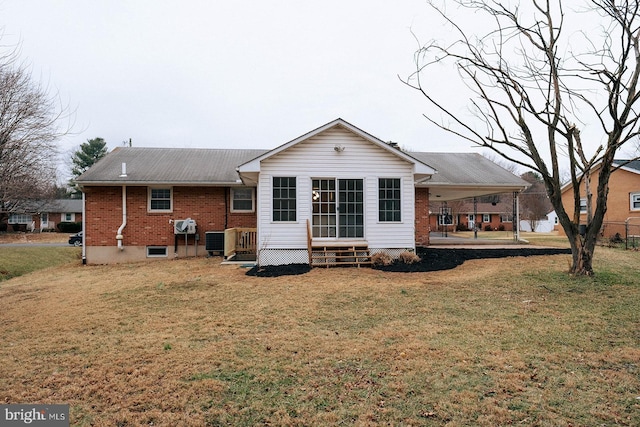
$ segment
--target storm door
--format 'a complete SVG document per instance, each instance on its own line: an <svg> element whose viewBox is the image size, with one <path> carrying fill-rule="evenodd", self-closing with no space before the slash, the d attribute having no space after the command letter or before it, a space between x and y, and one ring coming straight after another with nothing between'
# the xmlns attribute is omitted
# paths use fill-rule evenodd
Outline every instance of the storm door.
<svg viewBox="0 0 640 427"><path fill-rule="evenodd" d="M312 234L314 238L364 238L364 202L363 179L312 179Z"/></svg>

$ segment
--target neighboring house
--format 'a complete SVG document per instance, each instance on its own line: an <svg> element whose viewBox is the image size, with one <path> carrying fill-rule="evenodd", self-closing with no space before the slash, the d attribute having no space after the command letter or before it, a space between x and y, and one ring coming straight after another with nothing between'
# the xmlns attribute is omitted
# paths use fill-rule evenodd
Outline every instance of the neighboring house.
<svg viewBox="0 0 640 427"><path fill-rule="evenodd" d="M625 225L629 225L631 230L629 234L640 235L640 161L614 160L613 167L620 167L611 173L609 180L609 190L607 202L607 210L605 214L603 227L600 234L604 237L611 237L618 233L624 238L626 232ZM562 192L562 200L565 209L571 218L574 211L574 201L571 183L564 185ZM581 224L585 224L587 220L587 202L584 182L581 182L580 190L581 196L580 210ZM597 164L591 174L591 187L593 196L592 205L595 211L599 167ZM564 234L562 227L558 227L559 231Z"/></svg>
<svg viewBox="0 0 640 427"><path fill-rule="evenodd" d="M61 222L82 222L82 209L83 205L82 200L64 199L57 199L48 201L32 202L31 206L25 207L19 212L15 212L8 215L8 224L16 228L28 231L57 231L56 226Z"/></svg>
<svg viewBox="0 0 640 427"><path fill-rule="evenodd" d="M229 246L252 248L260 265L312 263L312 251L323 250L323 261L356 260L378 251L395 255L429 243L429 199L443 201L504 192L518 192L529 186L526 182L478 154L403 152L341 119L337 119L272 150L125 148L113 150L78 179L85 201L85 243L82 254L87 263L107 263L208 253L208 237L225 231L225 254L230 253ZM195 222L195 227L188 227L187 217Z"/></svg>
<svg viewBox="0 0 640 427"><path fill-rule="evenodd" d="M503 231L513 231L513 198L510 194L506 195L504 193L502 198L506 200L510 199L510 202L500 201L498 197L494 202L480 200L474 205L473 200L466 199L464 200L445 203L433 203L432 211L430 220L431 224L431 229L441 231L446 227L447 231L460 230L473 230L475 226L479 230L494 231L498 230Z"/></svg>

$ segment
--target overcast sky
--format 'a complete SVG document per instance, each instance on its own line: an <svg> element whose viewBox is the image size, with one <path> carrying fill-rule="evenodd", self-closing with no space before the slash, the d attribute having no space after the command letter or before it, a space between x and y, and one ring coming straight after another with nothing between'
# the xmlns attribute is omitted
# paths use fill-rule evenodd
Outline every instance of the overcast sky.
<svg viewBox="0 0 640 427"><path fill-rule="evenodd" d="M392 140L415 151L474 151L468 142L460 141L431 126L422 116L426 104L420 94L400 83L398 76L406 77L413 70L413 54L417 47L411 28L422 34L436 33L443 28L427 28L429 11L423 0L327 0L163 1L0 0L0 25L4 30L2 45L20 44L21 58L29 62L34 78L48 84L75 112L75 132L63 141L62 150L69 150L94 137L103 137L112 148L131 138L134 146L229 148L273 148L339 117L386 141Z"/></svg>

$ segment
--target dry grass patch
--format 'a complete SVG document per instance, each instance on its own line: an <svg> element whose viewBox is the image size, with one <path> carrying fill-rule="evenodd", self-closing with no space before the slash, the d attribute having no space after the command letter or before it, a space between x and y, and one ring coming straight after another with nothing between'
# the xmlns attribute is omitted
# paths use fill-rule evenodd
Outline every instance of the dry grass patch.
<svg viewBox="0 0 640 427"><path fill-rule="evenodd" d="M0 319L4 337L0 352L0 402L70 403L73 425L111 426L116 425L368 425L640 425L640 345L640 281L636 278L639 265L637 252L599 251L598 277L581 282L565 276L569 255L470 261L451 271L412 274L388 273L370 269L314 269L306 275L271 278L246 277L242 268L220 265L216 259L196 259L112 266L69 265L16 278L0 284Z"/></svg>

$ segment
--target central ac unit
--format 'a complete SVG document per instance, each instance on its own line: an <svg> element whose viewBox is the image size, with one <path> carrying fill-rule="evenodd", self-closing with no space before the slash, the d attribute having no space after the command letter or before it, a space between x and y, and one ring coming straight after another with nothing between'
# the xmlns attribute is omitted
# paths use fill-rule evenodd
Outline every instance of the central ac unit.
<svg viewBox="0 0 640 427"><path fill-rule="evenodd" d="M174 221L174 234L196 234L196 221L190 218L186 218L188 219Z"/></svg>

